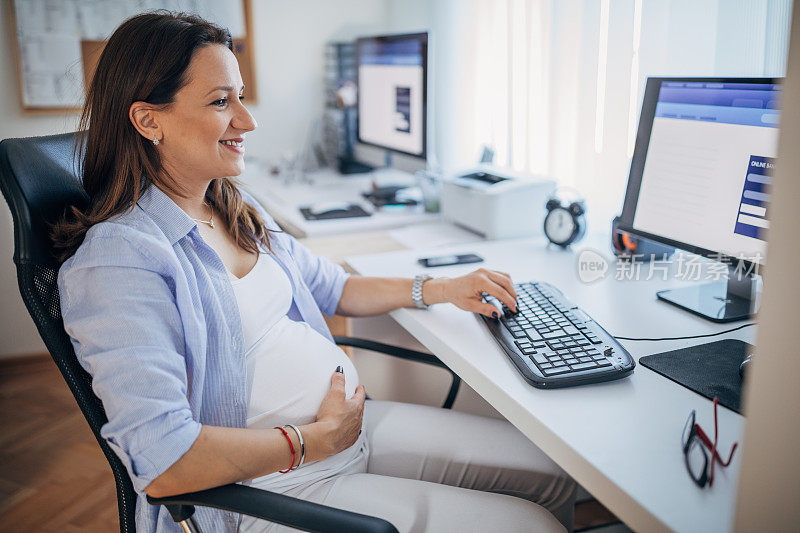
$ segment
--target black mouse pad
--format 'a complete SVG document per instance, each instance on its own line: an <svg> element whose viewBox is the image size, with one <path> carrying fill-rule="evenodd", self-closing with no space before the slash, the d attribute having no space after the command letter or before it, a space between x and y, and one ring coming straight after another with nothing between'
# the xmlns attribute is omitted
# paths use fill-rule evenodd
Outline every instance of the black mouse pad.
<svg viewBox="0 0 800 533"><path fill-rule="evenodd" d="M742 381L739 375L739 367L744 358L754 350L754 346L739 340L728 339L642 357L638 360L642 365L711 400L717 395L720 404L741 414L741 403Z"/></svg>

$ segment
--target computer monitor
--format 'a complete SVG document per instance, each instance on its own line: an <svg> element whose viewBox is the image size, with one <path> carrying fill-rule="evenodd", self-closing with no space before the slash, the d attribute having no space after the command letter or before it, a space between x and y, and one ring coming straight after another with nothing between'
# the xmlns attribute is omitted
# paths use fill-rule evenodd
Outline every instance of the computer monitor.
<svg viewBox="0 0 800 533"><path fill-rule="evenodd" d="M427 155L427 68L428 33L423 33L379 36L358 39L356 48L358 89L358 140L362 143L425 159Z"/></svg>
<svg viewBox="0 0 800 533"><path fill-rule="evenodd" d="M753 273L764 261L766 250L765 232L769 227L769 186L777 150L780 89L780 80L769 78L649 78L646 85L633 159L631 164L626 196L619 226L623 231L726 263L731 267L728 281L659 292L657 297L717 322L745 319L752 313L751 289Z"/></svg>

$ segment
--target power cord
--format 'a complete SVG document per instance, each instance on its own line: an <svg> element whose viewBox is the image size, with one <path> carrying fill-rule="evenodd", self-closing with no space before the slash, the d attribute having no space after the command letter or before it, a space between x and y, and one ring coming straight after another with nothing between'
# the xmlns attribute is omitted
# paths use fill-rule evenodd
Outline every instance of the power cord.
<svg viewBox="0 0 800 533"><path fill-rule="evenodd" d="M748 327L757 325L759 322L753 322L751 323L745 324L729 329L721 331L715 333L686 336L655 338L639 338L616 336L613 337L618 340L639 341L655 341L678 340L711 337L735 331Z"/></svg>

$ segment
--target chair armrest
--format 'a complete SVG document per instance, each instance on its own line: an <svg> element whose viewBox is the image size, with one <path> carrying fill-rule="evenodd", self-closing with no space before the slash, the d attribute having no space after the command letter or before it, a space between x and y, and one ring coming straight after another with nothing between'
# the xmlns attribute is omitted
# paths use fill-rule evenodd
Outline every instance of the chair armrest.
<svg viewBox="0 0 800 533"><path fill-rule="evenodd" d="M447 370L451 374L452 380L450 389L442 407L446 409L451 409L454 402L460 386L461 380L459 376L439 359L431 354L378 342L366 339L336 335L334 339L335 344L345 346L354 347L385 354L403 359L424 363Z"/></svg>
<svg viewBox="0 0 800 533"><path fill-rule="evenodd" d="M439 367L447 370L452 374L453 372L440 360L432 354L406 348L390 345L383 343L366 339L346 336L342 336L336 335L334 339L335 344L345 346L354 347L377 352L408 360L425 363L430 365Z"/></svg>
<svg viewBox="0 0 800 533"><path fill-rule="evenodd" d="M240 484L231 484L201 491L160 498L147 497L148 502L153 505L165 505L175 521L179 522L189 519L194 512L195 504L248 515L305 531L338 533L342 531L370 533L397 533L397 529L388 521L374 517L335 508Z"/></svg>

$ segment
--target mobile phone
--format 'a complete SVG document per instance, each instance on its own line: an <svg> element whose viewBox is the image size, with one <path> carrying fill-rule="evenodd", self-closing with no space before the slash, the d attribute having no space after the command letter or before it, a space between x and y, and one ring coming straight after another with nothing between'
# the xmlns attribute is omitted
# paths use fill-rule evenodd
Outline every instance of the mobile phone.
<svg viewBox="0 0 800 533"><path fill-rule="evenodd" d="M460 255L449 255L425 258L421 258L417 261L422 265L428 268L435 267L456 265L461 264L478 263L484 261L483 258L475 254L464 254Z"/></svg>

